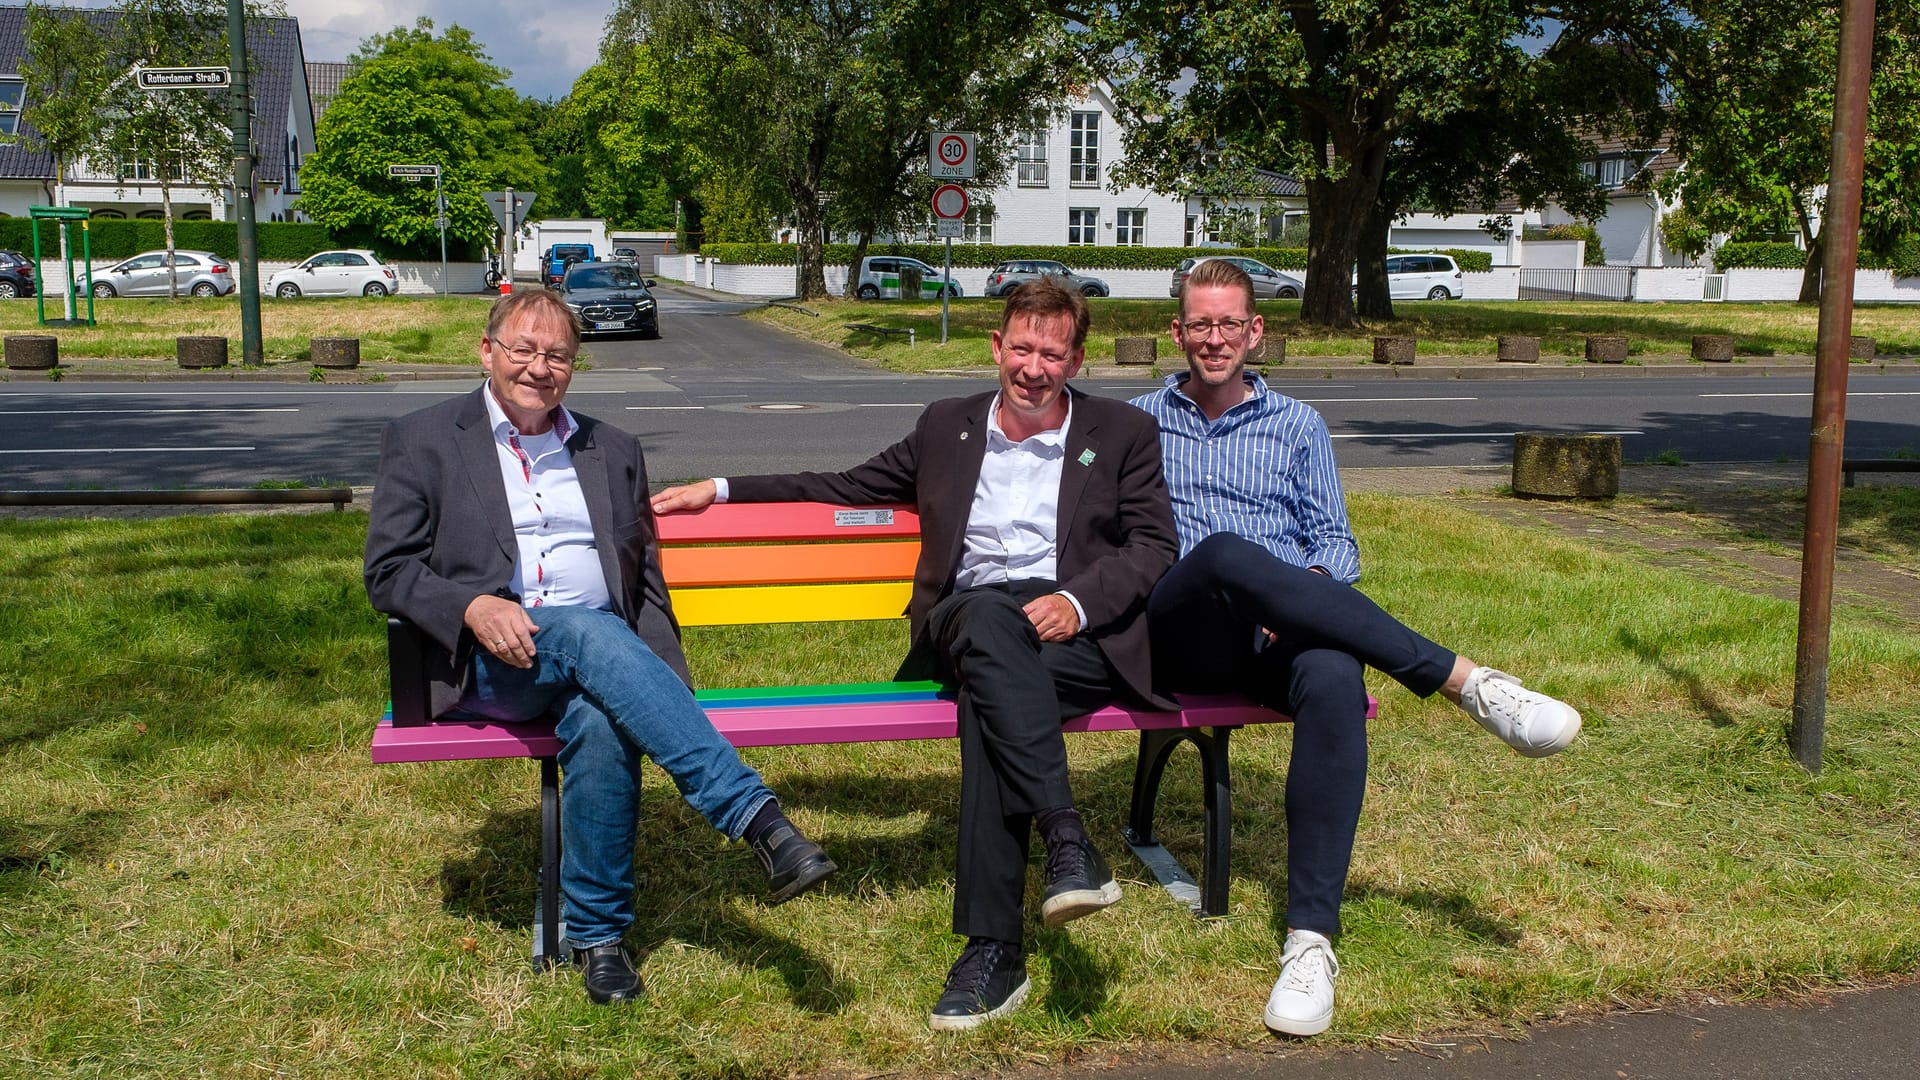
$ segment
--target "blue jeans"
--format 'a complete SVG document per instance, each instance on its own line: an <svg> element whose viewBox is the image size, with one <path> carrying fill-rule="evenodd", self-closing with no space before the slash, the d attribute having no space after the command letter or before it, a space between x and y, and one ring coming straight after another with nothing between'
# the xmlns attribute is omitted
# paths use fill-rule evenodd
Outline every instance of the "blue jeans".
<svg viewBox="0 0 1920 1080"><path fill-rule="evenodd" d="M563 849L560 877L569 945L583 949L619 940L633 921L634 858L642 757L649 757L668 773L687 802L730 839L737 839L772 793L714 727L681 680L615 613L582 607L540 607L527 610L536 625L534 665L529 669L515 668L482 649L476 651L472 684L459 705L462 712L497 721L526 721L556 712L562 774L561 810Z"/></svg>

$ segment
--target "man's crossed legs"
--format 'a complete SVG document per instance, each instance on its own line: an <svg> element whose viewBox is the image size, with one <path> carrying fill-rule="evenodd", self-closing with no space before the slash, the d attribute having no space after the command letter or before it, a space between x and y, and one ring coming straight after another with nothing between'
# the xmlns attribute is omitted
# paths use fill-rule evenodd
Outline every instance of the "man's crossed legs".
<svg viewBox="0 0 1920 1080"><path fill-rule="evenodd" d="M1246 539L1224 533L1210 536L1180 560L1157 584L1148 605L1156 679L1168 691L1240 691L1294 718L1294 742L1284 794L1288 831L1288 936L1264 1020L1271 1029L1295 1035L1315 1035L1330 1026L1337 964L1331 950L1363 797L1367 763L1364 667L1375 667L1423 698L1439 691L1522 754L1544 757L1569 745L1581 727L1578 713L1559 701L1525 688L1509 676L1466 659L1409 629L1356 589L1318 573L1288 564Z"/></svg>

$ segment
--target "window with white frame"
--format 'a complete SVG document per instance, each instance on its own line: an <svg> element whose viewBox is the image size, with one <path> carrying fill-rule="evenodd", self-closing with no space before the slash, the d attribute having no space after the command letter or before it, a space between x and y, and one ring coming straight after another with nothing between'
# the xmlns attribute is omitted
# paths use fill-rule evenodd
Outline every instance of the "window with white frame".
<svg viewBox="0 0 1920 1080"><path fill-rule="evenodd" d="M1073 112L1070 117L1070 185L1075 186L1097 186L1099 182L1099 126L1100 114L1096 112Z"/></svg>
<svg viewBox="0 0 1920 1080"><path fill-rule="evenodd" d="M1097 243L1100 212L1098 208L1070 208L1068 212L1069 222L1067 244L1079 246L1091 246Z"/></svg>
<svg viewBox="0 0 1920 1080"><path fill-rule="evenodd" d="M990 206L976 206L970 207L964 219L962 243L990 246L993 242L993 235L995 214Z"/></svg>
<svg viewBox="0 0 1920 1080"><path fill-rule="evenodd" d="M159 163L151 159L122 157L119 162L118 175L120 179L144 182L149 181L157 181L159 177ZM175 163L168 172L171 181L184 182L184 172L175 156Z"/></svg>
<svg viewBox="0 0 1920 1080"><path fill-rule="evenodd" d="M18 134L19 121L24 97L24 81L19 75L0 75L0 136L13 136Z"/></svg>
<svg viewBox="0 0 1920 1080"><path fill-rule="evenodd" d="M1037 126L1033 129L1022 133L1016 147L1017 185L1025 187L1046 187L1048 183L1047 142L1047 130L1045 126Z"/></svg>
<svg viewBox="0 0 1920 1080"><path fill-rule="evenodd" d="M1124 208L1117 211L1116 235L1115 244L1121 246L1143 246L1145 242L1146 208Z"/></svg>

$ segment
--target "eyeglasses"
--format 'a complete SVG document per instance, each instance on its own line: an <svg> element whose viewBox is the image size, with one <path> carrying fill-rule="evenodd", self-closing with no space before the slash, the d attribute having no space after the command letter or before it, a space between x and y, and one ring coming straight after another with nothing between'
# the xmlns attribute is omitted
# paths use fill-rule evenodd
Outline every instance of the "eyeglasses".
<svg viewBox="0 0 1920 1080"><path fill-rule="evenodd" d="M521 365L530 365L536 358L543 359L551 369L570 369L576 358L571 354L554 351L538 350L524 344L508 345L497 338L490 338L496 346L511 356L514 362Z"/></svg>
<svg viewBox="0 0 1920 1080"><path fill-rule="evenodd" d="M1216 321L1194 320L1183 323L1182 328L1186 335L1203 340L1208 338L1217 330L1221 332L1223 338L1229 340L1237 338L1243 334L1250 325L1251 320L1231 318Z"/></svg>

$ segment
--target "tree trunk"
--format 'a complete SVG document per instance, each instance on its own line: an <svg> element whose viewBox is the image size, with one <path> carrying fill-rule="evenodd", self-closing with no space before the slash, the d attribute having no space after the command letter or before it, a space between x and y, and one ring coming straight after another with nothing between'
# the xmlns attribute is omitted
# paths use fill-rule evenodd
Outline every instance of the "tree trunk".
<svg viewBox="0 0 1920 1080"><path fill-rule="evenodd" d="M1301 315L1303 323L1343 328L1354 324L1351 276L1366 217L1377 199L1386 161L1384 144L1361 151L1339 139L1322 137L1321 144L1329 147L1334 158L1347 160L1353 166L1338 180L1315 178L1306 183L1309 205L1309 264Z"/></svg>
<svg viewBox="0 0 1920 1080"><path fill-rule="evenodd" d="M1364 219L1358 240L1356 309L1360 316L1370 319L1392 319L1394 315L1384 262L1393 214L1393 210L1377 200Z"/></svg>
<svg viewBox="0 0 1920 1080"><path fill-rule="evenodd" d="M1824 234L1814 236L1809 244L1807 261L1803 269L1803 277L1798 302L1802 304L1817 305L1820 301L1824 255Z"/></svg>
<svg viewBox="0 0 1920 1080"><path fill-rule="evenodd" d="M158 161L159 178L162 192L164 243L168 265L170 299L178 299L178 270L174 257L175 244L169 182L163 156Z"/></svg>
<svg viewBox="0 0 1920 1080"><path fill-rule="evenodd" d="M828 298L824 275L824 216L821 203L821 190L832 129L831 119L823 105L814 119L814 129L801 170L789 181L789 193L793 199L797 231L796 294L801 300L818 300Z"/></svg>
<svg viewBox="0 0 1920 1080"><path fill-rule="evenodd" d="M71 271L71 252L67 227L64 222L57 222L56 229L59 239L61 267L65 280L63 303L65 321L72 322L77 321L77 301L74 277ZM55 175L52 205L63 208L67 205L64 182L65 156L56 154L53 158ZM44 274L38 285L43 295L46 283Z"/></svg>
<svg viewBox="0 0 1920 1080"><path fill-rule="evenodd" d="M849 262L847 277L847 285L844 294L847 298L855 298L861 265L869 249L873 235L871 229L862 229Z"/></svg>

